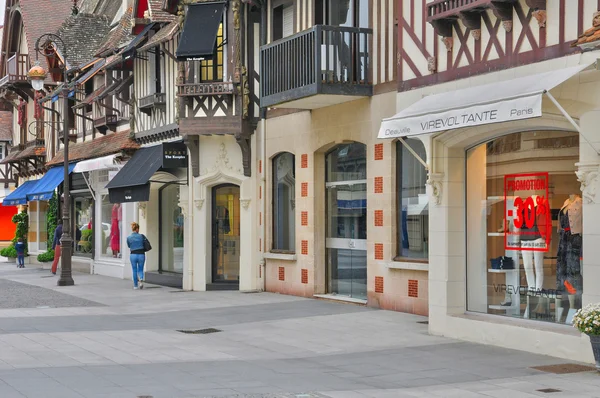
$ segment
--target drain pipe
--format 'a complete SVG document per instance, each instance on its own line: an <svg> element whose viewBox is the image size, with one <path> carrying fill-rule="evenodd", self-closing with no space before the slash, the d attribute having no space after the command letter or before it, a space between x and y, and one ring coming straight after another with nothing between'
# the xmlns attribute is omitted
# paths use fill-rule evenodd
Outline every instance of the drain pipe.
<svg viewBox="0 0 600 398"><path fill-rule="evenodd" d="M260 134L262 150L261 151L261 160L262 168L260 176L260 186L262 190L261 200L262 216L261 240L262 246L260 249L262 254L260 264L262 272L262 291L266 291L266 266L265 251L267 246L266 243L266 220L267 204L266 173L267 168L266 159L266 108L260 108L261 130L261 134ZM267 45L267 1L263 1L261 5L260 41L260 46ZM260 75L261 77L259 85L259 98L262 98L262 64L260 64ZM259 57L260 62L262 63L262 57Z"/></svg>

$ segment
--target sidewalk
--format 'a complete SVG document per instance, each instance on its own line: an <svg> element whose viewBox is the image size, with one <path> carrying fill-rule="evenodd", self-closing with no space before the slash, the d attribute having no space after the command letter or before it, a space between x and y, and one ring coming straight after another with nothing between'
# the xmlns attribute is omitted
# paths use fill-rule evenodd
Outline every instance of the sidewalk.
<svg viewBox="0 0 600 398"><path fill-rule="evenodd" d="M158 398L211 397L395 397L600 397L600 375L593 371L557 375L531 368L539 366L565 364L565 360L429 336L423 317L350 305L265 293L244 294L237 292L184 292L171 288L152 286L134 292L129 281L74 273L75 286L58 288L50 272L33 268L17 269L14 264L0 263L0 398L26 397L35 398L136 398L143 396Z"/></svg>

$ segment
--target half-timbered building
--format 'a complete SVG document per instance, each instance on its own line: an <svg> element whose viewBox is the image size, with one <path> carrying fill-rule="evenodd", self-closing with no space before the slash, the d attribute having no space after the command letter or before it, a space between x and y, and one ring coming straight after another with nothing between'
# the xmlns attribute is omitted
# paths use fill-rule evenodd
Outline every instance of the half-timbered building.
<svg viewBox="0 0 600 398"><path fill-rule="evenodd" d="M598 1L532 0L490 1L486 0L399 1L396 114L383 119L373 149L383 151L382 160L371 169L373 179L382 181L383 223L398 231L398 239L379 241L383 263L411 267L404 259L393 259L400 250L410 255L426 244L421 268L428 273L428 287L423 292L420 285L412 293L429 299L429 329L430 333L591 362L588 338L572 331L573 314L583 305L598 301L600 294L597 284L598 228L595 220L599 204L596 194L600 158L597 93L600 76L597 64L600 17ZM420 224L410 210L421 203L422 195L428 199L428 220ZM389 277L381 274L384 294L388 291ZM377 272L367 289L377 292Z"/></svg>

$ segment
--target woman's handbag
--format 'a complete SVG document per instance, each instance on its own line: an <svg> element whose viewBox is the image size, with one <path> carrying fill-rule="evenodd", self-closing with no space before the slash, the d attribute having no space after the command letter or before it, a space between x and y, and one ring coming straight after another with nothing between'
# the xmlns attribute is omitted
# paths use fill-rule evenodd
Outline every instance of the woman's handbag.
<svg viewBox="0 0 600 398"><path fill-rule="evenodd" d="M512 258L510 257L502 256L496 258L490 259L490 261L492 269L501 270L514 269L514 262Z"/></svg>
<svg viewBox="0 0 600 398"><path fill-rule="evenodd" d="M143 236L142 234L143 238L144 251L147 252L153 249L149 241L144 234Z"/></svg>

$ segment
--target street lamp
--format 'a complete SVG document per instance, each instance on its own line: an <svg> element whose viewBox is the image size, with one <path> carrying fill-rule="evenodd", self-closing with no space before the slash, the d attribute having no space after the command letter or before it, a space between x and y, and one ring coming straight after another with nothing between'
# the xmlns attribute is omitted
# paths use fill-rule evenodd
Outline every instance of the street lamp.
<svg viewBox="0 0 600 398"><path fill-rule="evenodd" d="M64 172L63 189L64 193L63 216L63 233L61 239L61 269L60 276L57 283L58 286L70 286L74 285L74 281L72 277L72 238L70 234L70 206L69 161L69 135L67 130L69 123L69 102L68 71L66 66L63 62L61 69L63 70L63 87L62 91L64 104L63 107L63 132L64 154ZM36 57L36 61L34 65L28 73L33 88L37 91L42 90L47 73L38 61L38 54L45 56L52 54L55 59L59 59L56 52L55 42L59 44L64 57L65 53L65 47L64 43L60 37L54 34L44 34L37 39L35 45Z"/></svg>

